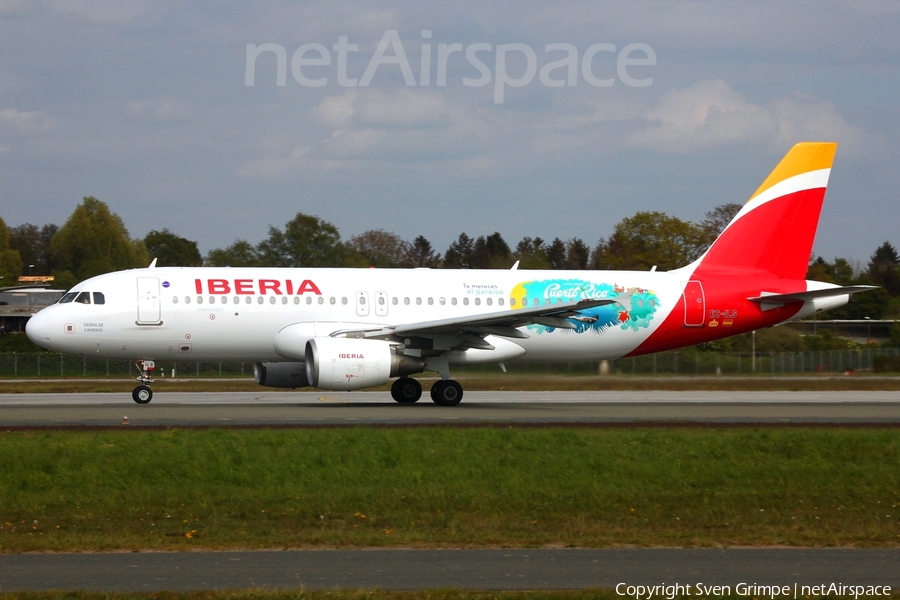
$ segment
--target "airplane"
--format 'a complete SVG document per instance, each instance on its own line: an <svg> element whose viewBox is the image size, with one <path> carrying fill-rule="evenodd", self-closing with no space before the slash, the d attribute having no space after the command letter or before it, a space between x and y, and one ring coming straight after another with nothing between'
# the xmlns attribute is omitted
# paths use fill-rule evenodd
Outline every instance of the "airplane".
<svg viewBox="0 0 900 600"><path fill-rule="evenodd" d="M873 286L841 286L804 279L837 145L826 141L795 144L703 255L689 265L670 271L580 271L508 270L154 267L114 272L93 277L71 288L56 304L41 310L26 323L27 337L45 349L88 357L134 360L140 371L132 397L140 405L151 401L156 360L253 361L256 382L267 387L355 390L383 385L393 378L390 395L398 403L415 403L422 395L422 386L412 375L431 370L441 375L429 392L436 405L455 406L463 399L463 387L451 377L451 367L487 363L528 362L575 362L622 358L680 348L772 326L846 304L853 293L865 291Z"/></svg>

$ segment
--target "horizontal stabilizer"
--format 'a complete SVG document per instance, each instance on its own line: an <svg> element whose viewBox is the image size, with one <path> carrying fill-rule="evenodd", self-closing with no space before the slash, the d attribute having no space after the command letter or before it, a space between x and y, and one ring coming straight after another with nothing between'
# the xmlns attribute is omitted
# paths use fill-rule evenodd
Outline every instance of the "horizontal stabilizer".
<svg viewBox="0 0 900 600"><path fill-rule="evenodd" d="M775 293L761 292L760 296L746 298L750 301L766 305L774 305L795 302L804 302L820 298L848 295L867 291L878 288L876 286L857 285L851 286L837 287L791 293Z"/></svg>

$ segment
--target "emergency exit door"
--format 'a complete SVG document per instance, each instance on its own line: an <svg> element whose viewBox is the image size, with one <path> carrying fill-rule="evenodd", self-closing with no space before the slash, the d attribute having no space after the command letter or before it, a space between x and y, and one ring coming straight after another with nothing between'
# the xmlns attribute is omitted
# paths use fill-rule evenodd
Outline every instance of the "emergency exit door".
<svg viewBox="0 0 900 600"><path fill-rule="evenodd" d="M683 291L684 313L684 327L702 327L705 323L705 315L706 315L704 291L700 281L692 280L693 281L682 282Z"/></svg>
<svg viewBox="0 0 900 600"><path fill-rule="evenodd" d="M160 283L158 278L154 277L137 277L137 302L138 306L137 317L137 324L142 325L157 325L161 324L160 292Z"/></svg>

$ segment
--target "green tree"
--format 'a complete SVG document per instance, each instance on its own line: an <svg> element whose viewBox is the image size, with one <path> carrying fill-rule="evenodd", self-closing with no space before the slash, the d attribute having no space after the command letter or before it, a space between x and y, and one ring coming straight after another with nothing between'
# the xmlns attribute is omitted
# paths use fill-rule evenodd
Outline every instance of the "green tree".
<svg viewBox="0 0 900 600"><path fill-rule="evenodd" d="M417 236L413 242L407 255L405 263L407 267L416 267L439 268L441 265L441 255L435 253L431 244L424 236Z"/></svg>
<svg viewBox="0 0 900 600"><path fill-rule="evenodd" d="M831 267L820 255L810 262L805 279L810 280L819 281L829 283L834 283L834 279L831 273Z"/></svg>
<svg viewBox="0 0 900 600"><path fill-rule="evenodd" d="M474 240L462 232L457 240L451 244L444 256L443 264L443 268L464 269L471 268L471 262L474 249Z"/></svg>
<svg viewBox="0 0 900 600"><path fill-rule="evenodd" d="M544 242L540 237L524 237L517 245L512 257L520 262L519 268L526 269L549 269L549 263Z"/></svg>
<svg viewBox="0 0 900 600"><path fill-rule="evenodd" d="M689 222L655 211L653 212L640 212L629 218L624 219L615 226L614 233L610 238L607 255L612 268L644 270L656 266L661 270L671 270L688 264L700 256L705 249L703 234L701 228Z"/></svg>
<svg viewBox="0 0 900 600"><path fill-rule="evenodd" d="M410 250L410 244L395 234L378 229L376 230L369 230L351 237L347 244L348 248L362 256L366 266L372 266L382 268L398 267L402 266Z"/></svg>
<svg viewBox="0 0 900 600"><path fill-rule="evenodd" d="M60 227L54 224L47 224L39 228L29 223L10 228L10 246L19 251L22 262L23 274L46 275L50 274L54 268L50 248L50 241ZM34 266L29 274L29 265Z"/></svg>
<svg viewBox="0 0 900 600"><path fill-rule="evenodd" d="M566 267L566 248L565 244L561 239L557 237L546 247L546 254L550 269L556 270L565 269Z"/></svg>
<svg viewBox="0 0 900 600"><path fill-rule="evenodd" d="M699 224L700 236L699 244L705 249L709 247L727 226L731 222L741 209L742 205L734 203L728 203L716 207L711 211L707 212L703 221Z"/></svg>
<svg viewBox="0 0 900 600"><path fill-rule="evenodd" d="M607 240L601 236L591 253L591 257L589 265L589 268L595 270L604 270L612 268L609 263L609 256L608 258L609 246Z"/></svg>
<svg viewBox="0 0 900 600"><path fill-rule="evenodd" d="M566 243L566 268L572 270L584 270L588 268L590 256L590 249L580 238L573 238Z"/></svg>
<svg viewBox="0 0 900 600"><path fill-rule="evenodd" d="M22 269L22 261L18 251L10 247L10 232L2 218L0 218L0 278L0 286L15 284Z"/></svg>
<svg viewBox="0 0 900 600"><path fill-rule="evenodd" d="M223 249L214 249L209 252L206 259L205 264L209 266L232 267L241 267L262 266L262 261L255 247L245 240L238 239L231 245Z"/></svg>
<svg viewBox="0 0 900 600"><path fill-rule="evenodd" d="M65 281L65 272L79 281L102 273L148 265L150 261L143 242L130 239L128 232L119 216L111 212L105 203L93 197L85 197L66 222L53 237L50 244L51 250L57 269L53 274L59 274Z"/></svg>
<svg viewBox="0 0 900 600"><path fill-rule="evenodd" d="M898 273L898 266L900 266L900 256L895 249L889 242L885 241L872 255L868 264L867 272L872 283L883 287L888 294L892 296L896 296L900 295L900 273Z"/></svg>
<svg viewBox="0 0 900 600"><path fill-rule="evenodd" d="M166 228L161 231L152 230L144 237L144 243L150 256L156 258L158 266L201 266L202 258L198 249L197 243L175 235Z"/></svg>
<svg viewBox="0 0 900 600"><path fill-rule="evenodd" d="M471 259L471 268L488 269L507 269L511 267L513 263L512 254L509 247L498 231L488 236L481 236L475 241Z"/></svg>
<svg viewBox="0 0 900 600"><path fill-rule="evenodd" d="M342 267L345 262L346 250L340 239L339 232L334 225L315 216L299 213L286 224L284 230L270 225L268 238L257 246L258 255L265 266L280 267Z"/></svg>

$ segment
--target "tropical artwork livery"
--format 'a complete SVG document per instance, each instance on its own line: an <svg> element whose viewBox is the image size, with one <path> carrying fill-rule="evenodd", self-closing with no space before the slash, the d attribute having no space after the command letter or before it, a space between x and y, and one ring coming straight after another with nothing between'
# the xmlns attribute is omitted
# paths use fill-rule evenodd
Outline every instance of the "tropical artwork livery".
<svg viewBox="0 0 900 600"><path fill-rule="evenodd" d="M648 327L660 305L657 295L649 290L638 288L625 288L616 284L599 283L578 279L551 279L518 283L511 292L510 297L516 301L515 306L520 307L532 304L537 300L544 305L548 300L552 303L599 299L615 299L616 303L592 308L581 311L583 319L567 319L575 327L572 331L579 333L590 331L601 333L612 328L637 331ZM540 334L555 331L555 327L534 324L527 327Z"/></svg>

